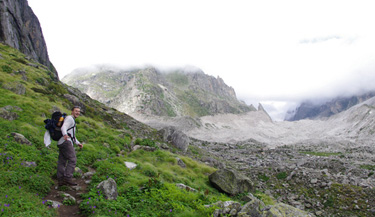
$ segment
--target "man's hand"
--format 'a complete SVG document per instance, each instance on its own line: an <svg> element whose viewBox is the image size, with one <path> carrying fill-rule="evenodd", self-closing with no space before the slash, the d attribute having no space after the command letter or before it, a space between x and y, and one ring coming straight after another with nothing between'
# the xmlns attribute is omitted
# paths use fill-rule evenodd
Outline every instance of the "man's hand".
<svg viewBox="0 0 375 217"><path fill-rule="evenodd" d="M83 148L83 144L78 144L78 145L80 148L81 150Z"/></svg>
<svg viewBox="0 0 375 217"><path fill-rule="evenodd" d="M69 137L67 134L63 136L65 141L67 141Z"/></svg>

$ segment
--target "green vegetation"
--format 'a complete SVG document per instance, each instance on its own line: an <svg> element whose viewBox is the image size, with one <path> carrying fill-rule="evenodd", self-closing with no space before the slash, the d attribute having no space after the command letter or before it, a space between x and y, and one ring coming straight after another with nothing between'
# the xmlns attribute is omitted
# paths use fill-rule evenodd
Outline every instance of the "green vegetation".
<svg viewBox="0 0 375 217"><path fill-rule="evenodd" d="M174 72L166 74L166 79L173 83L177 86L184 87L188 85L189 83L188 77L183 73L181 72Z"/></svg>
<svg viewBox="0 0 375 217"><path fill-rule="evenodd" d="M364 169L371 170L375 171L375 165L371 165L365 164L364 165L360 165L360 168Z"/></svg>
<svg viewBox="0 0 375 217"><path fill-rule="evenodd" d="M327 157L332 156L338 156L342 155L342 153L338 153L324 152L311 152L305 151L307 152L300 152L303 154L317 156Z"/></svg>
<svg viewBox="0 0 375 217"><path fill-rule="evenodd" d="M276 178L280 180L287 178L288 175L287 172L279 172L281 173L276 174Z"/></svg>
<svg viewBox="0 0 375 217"><path fill-rule="evenodd" d="M133 128L129 127L126 121L135 121L113 110L111 115L105 112L104 106L93 100L86 99L81 101L84 105L85 110L77 120L78 133L77 137L84 145L83 150L77 149L77 166L85 172L90 168L94 168L96 173L93 177L87 194L82 195L84 200L80 205L81 211L88 216L211 216L215 208L205 208L204 205L231 199L220 193L208 183L208 175L212 173L214 169L189 158L156 148L160 137L154 131L140 124ZM43 143L44 127L43 120L50 117L53 108L58 106L64 113L69 113L72 103L62 96L69 92L62 83L54 81L49 71L40 64L38 68L27 65L28 61L24 55L9 47L0 44L1 59L0 84L7 86L21 83L26 89L25 95L19 95L8 89L0 88L0 113L7 106L12 106L8 112L17 114L16 120L0 119L0 205L0 216L57 216L56 210L49 208L50 205L44 199L51 189L56 172L56 162L58 155L58 149L55 142L47 149ZM100 182L112 177L117 183L119 195L116 201L106 200L102 193L95 188ZM21 133L33 144L29 146L16 142L11 132ZM137 145L155 147L157 151L151 152L141 149L134 151L130 150L131 140ZM190 192L176 188L175 183L182 183L199 190L195 193ZM124 165L126 161L134 162L138 165L136 169L130 170ZM185 161L186 169L177 165L177 157ZM13 73L21 70L26 72L27 80L23 80L21 73ZM66 201L65 205L71 205L73 201Z"/></svg>

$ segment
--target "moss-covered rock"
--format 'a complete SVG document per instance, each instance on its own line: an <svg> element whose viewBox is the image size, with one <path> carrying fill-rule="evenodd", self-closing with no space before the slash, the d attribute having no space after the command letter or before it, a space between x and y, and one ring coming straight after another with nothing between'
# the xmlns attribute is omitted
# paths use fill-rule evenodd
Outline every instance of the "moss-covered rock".
<svg viewBox="0 0 375 217"><path fill-rule="evenodd" d="M236 195L241 193L250 192L253 190L253 183L247 178L243 176L237 172L233 170L225 169L224 169L216 171L209 176L209 180L213 186L214 186L221 191L226 193L230 195Z"/></svg>
<svg viewBox="0 0 375 217"><path fill-rule="evenodd" d="M289 216L298 217L311 217L316 215L306 213L306 212L291 206L283 203L277 203L268 210L266 211L264 211L263 216L268 217L291 217Z"/></svg>

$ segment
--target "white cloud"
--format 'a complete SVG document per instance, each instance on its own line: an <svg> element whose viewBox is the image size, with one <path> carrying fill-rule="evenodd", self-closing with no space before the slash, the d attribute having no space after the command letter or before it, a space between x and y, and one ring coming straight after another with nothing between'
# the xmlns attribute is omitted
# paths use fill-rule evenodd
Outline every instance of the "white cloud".
<svg viewBox="0 0 375 217"><path fill-rule="evenodd" d="M295 0L279 1L268 0L262 1L215 1L211 0L203 1L141 0L137 1L123 0L109 0L105 2L97 0L64 1L52 0L47 1L27 0L40 20L47 44L51 60L62 77L76 68L105 63L127 66L141 66L149 64L164 68L191 65L202 69L205 73L223 78L226 83L234 88L240 98L249 103L260 102L276 102L272 106L281 110L287 108L277 103L296 103L306 98L333 96L344 93L348 94L370 89L375 78L375 47L373 25L375 18L372 8L373 1L324 1L320 0L314 1Z"/></svg>

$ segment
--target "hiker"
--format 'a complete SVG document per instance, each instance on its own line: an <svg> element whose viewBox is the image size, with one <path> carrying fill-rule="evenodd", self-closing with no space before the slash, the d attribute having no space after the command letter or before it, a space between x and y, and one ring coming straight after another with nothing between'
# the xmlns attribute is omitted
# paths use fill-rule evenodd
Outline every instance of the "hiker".
<svg viewBox="0 0 375 217"><path fill-rule="evenodd" d="M78 185L72 179L77 160L73 144L74 143L82 149L83 145L77 140L75 133L76 133L75 120L80 114L80 107L74 106L71 111L71 115L66 117L61 128L62 136L58 142L59 154L57 166L57 177L59 186L65 185L67 184L73 186Z"/></svg>

